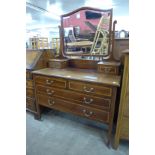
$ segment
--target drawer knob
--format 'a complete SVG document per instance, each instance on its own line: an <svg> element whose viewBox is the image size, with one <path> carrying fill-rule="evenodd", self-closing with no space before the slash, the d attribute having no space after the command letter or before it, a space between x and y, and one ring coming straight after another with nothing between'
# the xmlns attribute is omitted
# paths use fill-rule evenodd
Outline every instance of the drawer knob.
<svg viewBox="0 0 155 155"><path fill-rule="evenodd" d="M53 101L49 99L48 100L48 104L51 106L55 104L55 101Z"/></svg>
<svg viewBox="0 0 155 155"><path fill-rule="evenodd" d="M53 95L54 91L49 89L46 89L47 94L49 95Z"/></svg>
<svg viewBox="0 0 155 155"><path fill-rule="evenodd" d="M88 88L84 86L83 89L85 92L90 93L88 92L93 92L94 90L94 88Z"/></svg>
<svg viewBox="0 0 155 155"><path fill-rule="evenodd" d="M86 104L91 104L93 101L93 99L89 99L89 100L85 97L84 96L83 102Z"/></svg>
<svg viewBox="0 0 155 155"><path fill-rule="evenodd" d="M84 108L83 112L86 117L90 117L93 113L92 111L86 111Z"/></svg>
<svg viewBox="0 0 155 155"><path fill-rule="evenodd" d="M50 85L51 84L55 81L48 80L47 78L46 83L46 84Z"/></svg>

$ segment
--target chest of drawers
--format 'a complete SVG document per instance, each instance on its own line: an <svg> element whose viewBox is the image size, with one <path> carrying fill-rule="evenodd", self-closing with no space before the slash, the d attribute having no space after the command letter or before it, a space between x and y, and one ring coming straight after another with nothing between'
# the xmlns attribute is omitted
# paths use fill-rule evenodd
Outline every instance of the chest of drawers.
<svg viewBox="0 0 155 155"><path fill-rule="evenodd" d="M108 143L110 140L111 132L112 128L114 111L116 94L117 90L117 87L119 87L120 77L115 75L105 75L97 73L90 72L78 69L56 69L47 68L39 70L33 72L33 76L35 87L35 92L38 118L41 118L40 106L43 106L61 111L70 113L84 117L107 124L109 128L108 135Z"/></svg>

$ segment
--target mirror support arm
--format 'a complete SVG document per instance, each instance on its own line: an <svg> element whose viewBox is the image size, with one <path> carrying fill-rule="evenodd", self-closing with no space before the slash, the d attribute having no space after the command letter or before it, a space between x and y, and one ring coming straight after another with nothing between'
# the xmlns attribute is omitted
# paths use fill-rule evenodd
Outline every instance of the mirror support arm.
<svg viewBox="0 0 155 155"><path fill-rule="evenodd" d="M115 29L117 22L117 20L114 20L113 24L112 37L112 49L109 60L115 60L116 61L114 57L114 53L115 39Z"/></svg>

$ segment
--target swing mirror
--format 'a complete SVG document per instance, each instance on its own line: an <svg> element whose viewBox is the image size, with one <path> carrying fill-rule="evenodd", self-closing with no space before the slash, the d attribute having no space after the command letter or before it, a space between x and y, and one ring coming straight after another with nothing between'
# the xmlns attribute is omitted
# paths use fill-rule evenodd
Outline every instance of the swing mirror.
<svg viewBox="0 0 155 155"><path fill-rule="evenodd" d="M112 41L111 37L112 21L112 9L104 10L87 7L83 7L61 16L61 50L63 55L66 56L100 56L105 57L109 55L111 48Z"/></svg>

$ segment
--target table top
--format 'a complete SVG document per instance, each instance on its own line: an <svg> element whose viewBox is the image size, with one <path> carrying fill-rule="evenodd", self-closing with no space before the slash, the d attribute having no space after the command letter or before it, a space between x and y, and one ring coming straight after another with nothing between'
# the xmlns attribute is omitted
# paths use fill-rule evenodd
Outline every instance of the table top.
<svg viewBox="0 0 155 155"><path fill-rule="evenodd" d="M44 75L48 76L64 78L74 80L78 80L88 82L92 82L100 84L104 84L119 87L120 85L120 76L116 75L107 75L102 73L98 73L98 72L94 70L84 69L67 68L63 69L44 68L44 69L37 70L32 72L34 74Z"/></svg>

